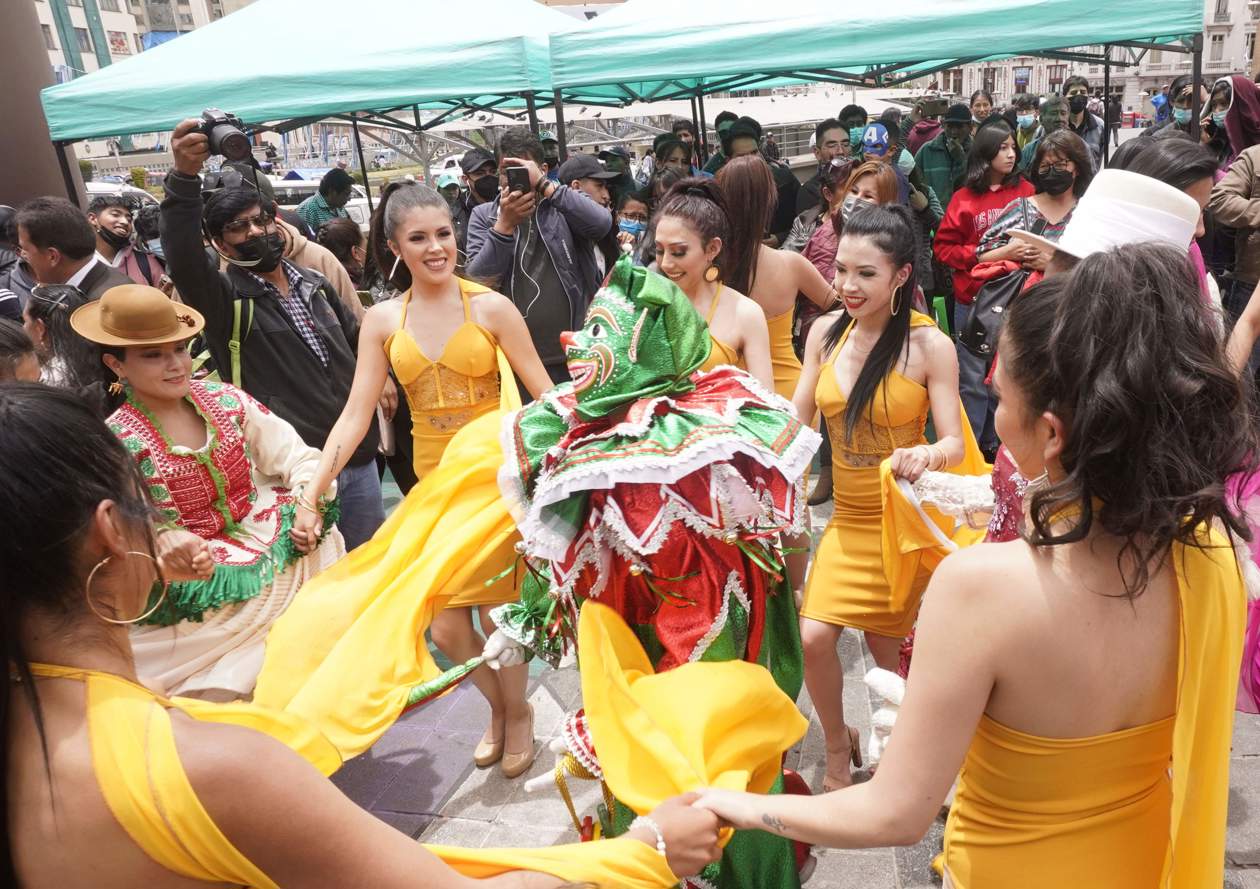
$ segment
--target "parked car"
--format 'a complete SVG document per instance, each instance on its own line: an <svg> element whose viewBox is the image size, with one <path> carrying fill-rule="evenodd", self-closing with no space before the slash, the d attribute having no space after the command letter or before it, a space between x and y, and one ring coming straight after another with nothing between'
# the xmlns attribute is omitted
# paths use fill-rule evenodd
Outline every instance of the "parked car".
<svg viewBox="0 0 1260 889"><path fill-rule="evenodd" d="M85 183L85 190L89 203L95 196L106 195L122 195L130 198L137 206L146 202L157 204L157 199L149 192L124 181L102 180L95 179Z"/></svg>
<svg viewBox="0 0 1260 889"><path fill-rule="evenodd" d="M272 185L277 203L284 208L294 208L308 198L318 193L319 180L287 179L268 177ZM352 197L345 207L350 218L359 225L364 234L369 231L371 214L366 193L362 186L354 184Z"/></svg>

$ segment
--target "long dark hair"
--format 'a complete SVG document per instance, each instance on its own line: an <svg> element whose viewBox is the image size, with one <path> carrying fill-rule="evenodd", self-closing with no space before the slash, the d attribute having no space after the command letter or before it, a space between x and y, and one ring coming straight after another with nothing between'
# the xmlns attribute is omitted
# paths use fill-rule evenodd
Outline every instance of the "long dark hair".
<svg viewBox="0 0 1260 889"><path fill-rule="evenodd" d="M8 319L0 318L0 382L13 380L19 364L29 355L35 356L34 344L21 325Z"/></svg>
<svg viewBox="0 0 1260 889"><path fill-rule="evenodd" d="M403 292L412 286L411 274L404 262L398 261L395 266L396 257L390 249L388 243L406 213L417 207L440 207L450 216L450 208L444 197L431 187L406 180L399 180L386 186L381 194L379 202L371 219L368 242L368 254L373 258L385 284Z"/></svg>
<svg viewBox="0 0 1260 889"><path fill-rule="evenodd" d="M910 264L910 273L895 299L899 299L899 310L893 315L865 361L848 398L845 413L845 440L850 442L860 417L867 416L873 425L872 401L882 382L895 368L898 361L908 348L910 331L911 299L917 280L915 265L918 247L914 220L909 210L900 204L869 208L846 222L842 237L867 237L885 254L896 270ZM823 353L830 352L853 320L846 310L839 317L826 332L823 339Z"/></svg>
<svg viewBox="0 0 1260 889"><path fill-rule="evenodd" d="M76 286L62 284L58 285L38 285L33 288L25 310L30 318L42 322L45 329L49 357L60 359L64 366L66 374L64 385L68 388L80 390L97 382L99 375L98 352L95 345L78 334L70 325L70 315L89 300Z"/></svg>
<svg viewBox="0 0 1260 889"><path fill-rule="evenodd" d="M967 158L967 169L964 181L965 186L974 192L982 194L989 190L991 163L1007 139L1013 138L1013 134L1004 123L993 125L983 126L977 131ZM1000 183L1004 188L1017 184L1021 177L1017 162L1012 170Z"/></svg>
<svg viewBox="0 0 1260 889"><path fill-rule="evenodd" d="M5 504L3 528L0 534L0 661L16 680L0 698L0 748L5 762L10 762L14 719L12 707L22 697L33 715L49 779L51 775L42 709L19 631L32 608L69 617L81 613L88 566L83 563L83 536L101 501L113 500L126 518L147 529L152 513L137 465L114 435L85 402L66 390L33 383L11 382L0 387L0 467L0 501ZM18 886L12 843L10 784L0 780L0 885Z"/></svg>
<svg viewBox="0 0 1260 889"><path fill-rule="evenodd" d="M715 238L721 238L723 246L714 261L724 282L729 280L728 266L730 259L726 248L730 226L725 195L714 178L688 177L677 182L664 197L654 214L651 227L654 232L658 220L664 216L676 217L685 221L697 232L703 248Z"/></svg>
<svg viewBox="0 0 1260 889"><path fill-rule="evenodd" d="M1216 158L1212 151L1182 131L1169 127L1159 132L1167 136L1129 140L1116 152L1108 167L1125 170L1154 178L1182 191L1207 178L1213 177L1217 168Z"/></svg>
<svg viewBox="0 0 1260 889"><path fill-rule="evenodd" d="M1103 531L1122 540L1119 563L1126 596L1137 597L1148 585L1152 565L1162 565L1173 543L1202 546L1200 525L1217 522L1243 539L1250 538L1244 520L1232 510L1224 488L1227 475L1252 468L1260 446L1252 397L1229 368L1214 321L1198 298L1197 276L1184 253L1165 245L1141 244L1097 253L1079 262L1055 300L1020 297L1011 303L1003 327L1001 352L1004 369L1023 393L1031 415L1049 411L1061 418L1066 428L1061 460L1065 477L1032 493L1029 543L1039 547L1084 540L1097 522ZM1056 520L1069 511L1079 515L1066 530L1059 530Z"/></svg>
<svg viewBox="0 0 1260 889"><path fill-rule="evenodd" d="M777 191L773 174L767 162L760 155L749 155L729 160L718 173L716 178L728 205L740 209L729 217L729 237L724 243L723 254L727 257L724 282L740 293L749 294L754 284L758 253L775 210Z"/></svg>

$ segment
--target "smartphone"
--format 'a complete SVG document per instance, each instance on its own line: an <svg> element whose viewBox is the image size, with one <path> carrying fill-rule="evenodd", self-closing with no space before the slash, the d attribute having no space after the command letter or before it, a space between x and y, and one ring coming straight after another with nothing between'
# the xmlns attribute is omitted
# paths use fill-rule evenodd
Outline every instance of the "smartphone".
<svg viewBox="0 0 1260 889"><path fill-rule="evenodd" d="M528 193L531 189L529 173L526 168L518 166L507 166L505 170L508 186L510 192L519 192L523 194Z"/></svg>
<svg viewBox="0 0 1260 889"><path fill-rule="evenodd" d="M366 308L372 308L375 304L371 291L365 290L357 290L356 293L361 304Z"/></svg>
<svg viewBox="0 0 1260 889"><path fill-rule="evenodd" d="M948 109L949 102L943 98L926 99L922 104L922 113L924 117L941 117Z"/></svg>

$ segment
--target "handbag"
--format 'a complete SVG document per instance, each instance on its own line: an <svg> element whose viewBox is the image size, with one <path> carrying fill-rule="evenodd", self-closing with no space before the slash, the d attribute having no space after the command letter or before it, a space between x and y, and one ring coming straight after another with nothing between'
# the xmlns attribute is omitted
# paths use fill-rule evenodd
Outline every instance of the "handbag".
<svg viewBox="0 0 1260 889"><path fill-rule="evenodd" d="M984 284L977 293L972 305L972 310L957 338L976 357L991 358L995 353L1005 311L1011 300L1022 291L1031 272L1021 269L993 279ZM1027 198L1022 198L1021 205L1024 223L1023 230L1040 236L1047 226L1047 220L1043 218L1033 227L1028 226Z"/></svg>

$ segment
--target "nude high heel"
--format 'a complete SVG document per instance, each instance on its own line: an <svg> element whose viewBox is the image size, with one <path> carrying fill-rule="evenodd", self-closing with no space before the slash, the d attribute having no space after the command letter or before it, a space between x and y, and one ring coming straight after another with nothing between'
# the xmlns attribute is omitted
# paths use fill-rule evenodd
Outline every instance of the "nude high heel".
<svg viewBox="0 0 1260 889"><path fill-rule="evenodd" d="M503 753L500 768L504 777L510 779L518 777L526 772L534 762L536 754L536 746L534 738L534 711L532 703L529 707L530 713L529 747L527 751L519 753Z"/></svg>

